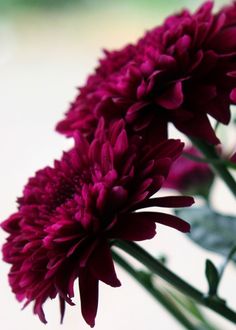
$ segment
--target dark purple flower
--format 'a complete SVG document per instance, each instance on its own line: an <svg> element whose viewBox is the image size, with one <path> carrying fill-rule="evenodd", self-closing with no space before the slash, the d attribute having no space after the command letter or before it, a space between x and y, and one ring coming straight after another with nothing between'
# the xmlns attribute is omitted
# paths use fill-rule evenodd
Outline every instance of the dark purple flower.
<svg viewBox="0 0 236 330"><path fill-rule="evenodd" d="M46 322L43 310L43 304L49 298L59 297L61 309L61 318L63 319L66 303L73 305L72 299L74 295L73 289L74 281L79 278L81 306L83 317L90 326L94 326L98 300L98 284L100 280L113 287L120 286L113 263L109 244L111 239L138 241L149 239L155 236L156 222L185 232L189 232L189 224L174 216L160 212L146 211L134 212L151 206L164 207L179 207L190 206L193 202L192 197L171 197L149 198L161 188L172 163L181 153L183 145L179 140L167 140L152 147L147 146L140 137L134 136L128 140L123 120L113 123L108 130L104 130L104 122L101 118L93 140L90 144L80 133L76 135L74 148L64 154L61 160L55 162L53 167L47 167L37 172L26 185L22 197L18 199L18 211L3 222L2 227L9 235L3 249L4 260L12 265L9 274L9 282L18 300L28 304L34 301L34 313L38 315L42 322Z"/></svg>
<svg viewBox="0 0 236 330"><path fill-rule="evenodd" d="M208 196L211 187L214 179L214 175L210 168L208 164L195 161L184 156L180 156L174 163L166 181L164 184L164 187L176 190L184 194L199 195L206 197ZM197 149L193 147L186 147L184 150L187 155L195 157L202 157L201 153Z"/></svg>
<svg viewBox="0 0 236 330"><path fill-rule="evenodd" d="M211 144L219 143L208 117L209 116L224 124L228 124L230 119L230 104L236 104L236 33L235 6L228 7L216 14L212 13L213 2L206 2L196 13L192 14L185 10L180 14L169 17L163 25L150 31L134 46L130 46L119 52L112 53L105 59L92 77L92 82L97 81L95 90L91 91L91 79L86 85L67 114L65 119L58 124L57 129L61 132L71 136L77 128L88 136L94 134L89 123L93 122L93 128L101 114L106 117L107 122L115 118L124 118L128 124L128 129L137 132L143 131L144 136L149 131L149 141L153 142L156 135L165 137L167 133L166 126L168 122L172 122L180 131L187 135L200 138ZM106 71L102 80L99 72ZM115 65L113 61L118 63L118 68L114 69ZM121 61L116 60L121 56ZM109 72L108 68L112 68Z"/></svg>

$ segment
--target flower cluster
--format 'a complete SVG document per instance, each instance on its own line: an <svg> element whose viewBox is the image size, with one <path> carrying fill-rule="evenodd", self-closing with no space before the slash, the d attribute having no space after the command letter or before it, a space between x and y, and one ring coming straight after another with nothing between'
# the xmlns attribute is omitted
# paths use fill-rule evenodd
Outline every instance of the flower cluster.
<svg viewBox="0 0 236 330"><path fill-rule="evenodd" d="M67 113L66 118L57 125L57 131L71 136L75 130L80 130L89 136L93 135L94 128L100 116L104 116L109 120L116 118L124 118L130 130L146 135L148 126L148 142L161 137L166 138L168 122L172 122L176 128L188 136L200 138L211 144L219 143L208 117L209 116L224 124L228 124L230 119L230 105L236 103L236 45L235 41L236 25L236 5L224 8L217 14L212 13L213 2L206 2L196 13L192 14L186 10L179 14L169 17L163 25L150 31L134 45L130 45L120 51L107 54L94 74L88 80L86 86L81 89L79 95Z"/></svg>
<svg viewBox="0 0 236 330"><path fill-rule="evenodd" d="M17 299L26 303L35 301L34 310L43 322L46 322L42 306L48 297L54 298L58 295L60 299L62 319L65 308L65 302L72 304L74 279L79 278L82 313L87 323L93 326L97 309L98 293L98 280L114 287L121 285L116 275L109 246L109 239L138 240L151 239L155 234L156 222L175 228L183 232L189 232L189 225L177 217L159 212L134 212L151 206L176 207L190 206L193 202L193 198L185 197L148 198L160 189L169 171L171 164L181 153L184 144L177 140L170 140L159 143L154 148L148 147L137 135L128 140L123 121L114 122L108 131L104 130L104 122L101 118L93 142L89 144L83 136L77 134L74 148L63 155L61 161L55 161L54 167L47 167L37 172L35 177L29 179L22 197L18 199L19 210L1 225L10 235L3 248L4 260L12 264L9 280Z"/></svg>
<svg viewBox="0 0 236 330"><path fill-rule="evenodd" d="M157 211L144 210L149 207L185 207L193 204L193 198L184 196L152 197L163 186L173 162L181 155L183 144L178 140L168 139L167 126L170 121L183 133L199 138L216 145L218 141L207 115L226 125L230 118L229 104L236 103L236 47L233 40L236 30L236 6L224 8L219 14L212 14L212 2L207 2L194 14L184 11L167 19L163 25L149 32L134 45L129 45L119 51L106 53L95 73L91 75L67 113L66 118L57 125L57 130L74 138L76 144L51 166L38 171L28 182L18 202L18 211L2 223L2 227L9 235L3 247L3 259L10 264L9 282L18 300L28 304L34 302L34 313L38 315L42 322L46 322L43 305L48 298L60 298L61 320L64 315L66 303L72 305L74 280L79 279L82 316L90 326L94 326L98 300L98 284L100 280L114 288L120 285L113 263L110 247L113 239L139 241L155 237L157 222L184 232L189 232L189 224L175 216ZM175 176L180 174L175 168Z"/></svg>

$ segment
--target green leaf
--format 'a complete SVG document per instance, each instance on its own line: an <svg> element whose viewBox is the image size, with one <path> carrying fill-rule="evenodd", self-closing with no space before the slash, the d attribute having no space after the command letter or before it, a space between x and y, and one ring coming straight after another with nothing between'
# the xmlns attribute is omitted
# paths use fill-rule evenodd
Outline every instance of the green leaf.
<svg viewBox="0 0 236 330"><path fill-rule="evenodd" d="M207 258L206 263L205 272L209 287L209 294L210 296L217 295L217 290L219 282L219 274L217 269L213 263L213 262L208 259Z"/></svg>
<svg viewBox="0 0 236 330"><path fill-rule="evenodd" d="M232 216L227 216L213 211L207 205L202 207L185 209L179 209L175 211L176 215L184 219L190 223L191 227L191 231L188 237L197 244L203 248L217 253L224 256L228 256L230 251L236 244L236 217ZM231 258L236 262L236 257L235 255Z"/></svg>

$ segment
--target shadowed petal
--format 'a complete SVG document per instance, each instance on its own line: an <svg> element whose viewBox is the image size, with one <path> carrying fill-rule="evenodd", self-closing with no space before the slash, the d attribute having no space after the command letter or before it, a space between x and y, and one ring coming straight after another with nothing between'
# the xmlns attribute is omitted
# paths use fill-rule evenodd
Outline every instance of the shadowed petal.
<svg viewBox="0 0 236 330"><path fill-rule="evenodd" d="M181 219L177 217L172 215L159 212L155 212L157 219L156 217L156 222L173 228L185 233L190 232L190 226L188 223Z"/></svg>
<svg viewBox="0 0 236 330"><path fill-rule="evenodd" d="M184 122L180 122L176 123L176 127L182 132L185 134L203 139L205 139L208 143L216 145L220 142L218 138L217 138L213 129L207 116L199 116L192 119L194 120Z"/></svg>
<svg viewBox="0 0 236 330"><path fill-rule="evenodd" d="M60 310L61 317L61 321L60 321L62 325L64 317L65 313L65 300L60 296L59 295Z"/></svg>
<svg viewBox="0 0 236 330"><path fill-rule="evenodd" d="M228 28L221 31L211 42L212 46L221 53L227 53L234 50L235 49L236 35L236 27L234 26L229 28Z"/></svg>
<svg viewBox="0 0 236 330"><path fill-rule="evenodd" d="M121 284L116 275L111 253L110 248L107 242L104 240L105 241L101 241L96 250L93 254L89 262L90 270L94 277L113 287L119 287Z"/></svg>
<svg viewBox="0 0 236 330"><path fill-rule="evenodd" d="M41 301L37 302L36 302L34 306L34 313L38 315L40 320L41 320L42 323L47 324L47 319L46 321L45 315L43 310Z"/></svg>
<svg viewBox="0 0 236 330"><path fill-rule="evenodd" d="M86 269L88 268L83 268L80 270L79 283L80 294L81 304L81 311L84 318L87 323L92 327L94 327L95 323L95 318L97 313L98 299L98 280Z"/></svg>
<svg viewBox="0 0 236 330"><path fill-rule="evenodd" d="M137 214L139 218L142 219L148 223L148 221L155 222L171 227L178 230L182 232L189 232L190 230L190 226L188 223L181 219L177 217L172 215L159 212L139 212L137 213L133 213L134 217L136 215L137 217Z"/></svg>
<svg viewBox="0 0 236 330"><path fill-rule="evenodd" d="M167 196L169 197L164 197L152 198L139 204L138 206L139 208L154 207L166 207L170 208L179 207L187 207L191 206L194 202L194 200L192 197L188 196Z"/></svg>
<svg viewBox="0 0 236 330"><path fill-rule="evenodd" d="M114 227L109 233L110 238L116 238L125 240L129 240L140 241L153 238L156 233L155 227L156 228L153 218L152 214L143 215L143 213L131 213L127 214L121 215L117 221L117 223ZM153 221L148 221L152 219Z"/></svg>
<svg viewBox="0 0 236 330"><path fill-rule="evenodd" d="M208 104L206 106L206 112L210 114L212 117L226 125L229 123L230 119L230 112L229 103L228 97L220 96L222 97L218 97Z"/></svg>
<svg viewBox="0 0 236 330"><path fill-rule="evenodd" d="M168 110L179 108L183 101L184 97L182 89L182 84L181 82L177 82L167 89L165 93L161 95L156 97L156 103L166 109L170 109Z"/></svg>
<svg viewBox="0 0 236 330"><path fill-rule="evenodd" d="M230 98L236 105L236 88L235 88L231 91Z"/></svg>

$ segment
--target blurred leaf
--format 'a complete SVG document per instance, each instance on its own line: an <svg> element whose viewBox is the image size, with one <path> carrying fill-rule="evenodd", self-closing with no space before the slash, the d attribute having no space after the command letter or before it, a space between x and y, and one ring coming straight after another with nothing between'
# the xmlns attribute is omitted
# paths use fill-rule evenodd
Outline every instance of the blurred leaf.
<svg viewBox="0 0 236 330"><path fill-rule="evenodd" d="M160 262L165 265L167 265L168 261L168 257L166 255L162 254L159 255L155 258Z"/></svg>
<svg viewBox="0 0 236 330"><path fill-rule="evenodd" d="M47 9L45 10L54 9L63 9L67 7L72 8L76 6L81 4L87 7L105 8L111 6L109 7L126 6L131 6L135 8L142 8L149 9L153 11L156 11L158 15L162 12L166 12L166 15L171 14L172 12L181 10L184 6L192 7L187 0L171 0L163 2L163 0L121 0L118 2L114 2L107 0L102 0L98 1L94 0L0 0L0 9L9 9L14 11L28 9Z"/></svg>
<svg viewBox="0 0 236 330"><path fill-rule="evenodd" d="M173 290L172 288L168 288L167 290L170 295L171 295L174 300L184 308L189 311L191 315L195 317L197 320L201 321L205 321L204 317L202 313L198 307L192 299L178 292Z"/></svg>
<svg viewBox="0 0 236 330"><path fill-rule="evenodd" d="M222 255L227 256L231 250L236 244L236 217L231 216L227 216L213 211L207 206L195 208L175 210L176 215L184 219L190 223L191 227L191 231L188 237L200 246L206 249L217 253ZM232 260L236 261L236 257L234 254Z"/></svg>
<svg viewBox="0 0 236 330"><path fill-rule="evenodd" d="M218 271L214 264L209 260L207 258L206 263L205 272L209 287L209 295L217 295L217 290L220 278L219 275Z"/></svg>
<svg viewBox="0 0 236 330"><path fill-rule="evenodd" d="M188 311L191 316L196 320L199 325L198 330L217 330L216 326L211 324L205 317L202 311L192 299L186 296L170 287L166 287L166 293L168 293L175 301L185 312Z"/></svg>
<svg viewBox="0 0 236 330"><path fill-rule="evenodd" d="M0 8L2 7L6 8L9 7L15 9L19 9L20 7L39 8L47 8L45 9L51 8L64 7L69 6L73 4L79 4L83 1L83 2L87 0L7 0L0 0Z"/></svg>

